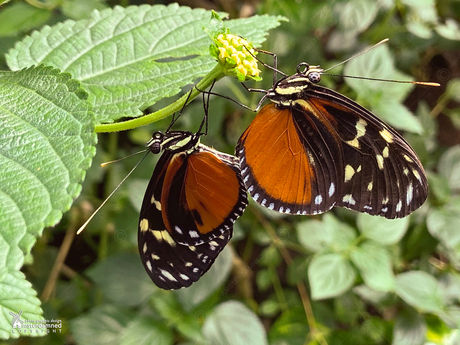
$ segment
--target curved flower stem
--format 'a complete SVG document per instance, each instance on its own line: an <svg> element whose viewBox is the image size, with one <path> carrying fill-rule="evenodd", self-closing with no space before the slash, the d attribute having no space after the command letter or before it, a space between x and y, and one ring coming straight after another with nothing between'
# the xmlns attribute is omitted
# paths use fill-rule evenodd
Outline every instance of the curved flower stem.
<svg viewBox="0 0 460 345"><path fill-rule="evenodd" d="M132 129L158 121L182 109L188 97L189 99L189 103L201 93L198 90L205 90L212 84L214 80L218 80L225 76L225 69L218 63L194 88L190 95L187 93L179 99L166 107L154 112L141 117L126 121L108 124L100 124L95 127L95 132L98 133L117 132Z"/></svg>

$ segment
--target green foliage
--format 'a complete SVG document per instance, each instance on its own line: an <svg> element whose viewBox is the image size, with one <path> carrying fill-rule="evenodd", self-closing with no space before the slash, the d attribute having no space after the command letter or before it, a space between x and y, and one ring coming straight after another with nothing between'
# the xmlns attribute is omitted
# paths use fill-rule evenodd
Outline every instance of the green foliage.
<svg viewBox="0 0 460 345"><path fill-rule="evenodd" d="M321 216L288 216L271 212L252 203L234 226L235 237L204 276L189 288L173 292L157 289L145 273L137 253L137 227L139 207L157 157L148 157L79 236L73 239L68 256L63 253L66 233L73 233L137 162L136 157L100 169L99 163L137 153L154 130L165 130L169 118L128 132L99 135L97 147L95 133L109 125L124 126L125 117L144 119L143 113L164 111L155 121L182 107L175 98L187 94L187 85L208 78L217 64L209 55L210 39L202 27L210 27L211 12L177 5L127 6L129 2L82 1L70 0L0 2L1 101L0 156L2 169L0 190L0 339L17 338L19 334L11 332L11 314L21 311L23 320L63 319L62 333L21 339L23 344L264 344L423 345L460 343L460 96L459 68L455 58L460 50L459 2L426 0L260 1L253 17L236 19L239 7L214 8L232 12L224 26L259 47L284 17L290 19L271 33L262 48L278 54L278 69L290 75L301 60L328 68L388 36L390 41L329 72L374 78L441 82L440 89L405 84L323 76L322 83L356 100L402 132L420 156L429 177L430 194L425 206L406 219L388 220L337 208ZM224 99L211 98L209 132L202 142L225 152L233 152L236 141L255 115ZM247 92L227 77L217 82L213 91L254 107L261 95ZM202 119L202 103L189 104L174 128L195 131ZM268 89L272 84L272 71L261 67L264 81L248 83L248 87ZM259 53L258 57L271 66L272 58ZM48 284L53 287L50 299L43 297ZM53 265L59 265L59 276L53 281Z"/></svg>

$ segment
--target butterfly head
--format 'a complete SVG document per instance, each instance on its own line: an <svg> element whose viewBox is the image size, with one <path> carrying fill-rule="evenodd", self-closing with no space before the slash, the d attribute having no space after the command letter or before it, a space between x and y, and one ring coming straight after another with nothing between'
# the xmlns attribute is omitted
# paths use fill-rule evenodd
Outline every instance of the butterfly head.
<svg viewBox="0 0 460 345"><path fill-rule="evenodd" d="M152 153L157 154L164 150L175 152L183 151L184 152L190 152L194 150L199 145L200 141L200 137L201 133L194 133L186 131L170 131L163 133L160 131L158 131L153 133L152 137L147 145Z"/></svg>
<svg viewBox="0 0 460 345"><path fill-rule="evenodd" d="M270 99L275 103L282 105L288 106L295 100L303 97L303 92L313 84L319 83L321 80L321 75L323 71L319 66L311 66L304 62L298 65L294 75L281 79L267 92L266 97Z"/></svg>

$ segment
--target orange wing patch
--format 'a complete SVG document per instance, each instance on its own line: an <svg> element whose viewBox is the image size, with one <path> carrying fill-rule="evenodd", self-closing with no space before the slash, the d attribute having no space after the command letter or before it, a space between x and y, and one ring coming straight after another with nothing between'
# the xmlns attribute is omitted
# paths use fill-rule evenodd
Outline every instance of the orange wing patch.
<svg viewBox="0 0 460 345"><path fill-rule="evenodd" d="M188 165L185 180L185 199L191 213L192 213L197 228L201 234L206 234L221 226L227 218L232 216L232 211L239 201L239 196L240 184L236 172L212 153L202 151L190 155L188 159Z"/></svg>
<svg viewBox="0 0 460 345"><path fill-rule="evenodd" d="M162 214L163 221L166 228L171 234L172 228L170 221L168 217L169 211L168 207L169 205L168 199L170 194L170 190L173 185L178 183L176 173L182 166L186 157L186 153L184 152L173 155L169 163L163 184L163 190L161 194L161 198ZM179 202L179 200L176 201Z"/></svg>
<svg viewBox="0 0 460 345"><path fill-rule="evenodd" d="M277 108L274 103L264 106L252 122L248 129L244 132L239 141L243 143L245 154L245 163L251 169L256 181L270 197L285 203L302 205L310 203L312 198L311 192L312 184L315 180L315 172L309 161L306 151L298 137L290 109Z"/></svg>

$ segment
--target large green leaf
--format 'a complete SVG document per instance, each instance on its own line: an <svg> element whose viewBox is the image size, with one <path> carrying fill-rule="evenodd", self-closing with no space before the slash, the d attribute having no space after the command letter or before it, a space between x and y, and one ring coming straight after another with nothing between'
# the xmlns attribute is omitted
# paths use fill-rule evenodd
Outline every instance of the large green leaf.
<svg viewBox="0 0 460 345"><path fill-rule="evenodd" d="M89 93L89 100L93 107L99 122L110 122L128 116L140 116L143 110L163 98L176 95L182 87L207 74L217 63L209 56L209 46L211 41L202 28L208 25L212 12L173 4L168 6L158 5L154 6L144 5L94 11L89 19L77 21L69 20L51 27L46 27L21 41L7 55L7 62L12 71L40 63L53 66L70 73L83 84ZM264 41L268 29L278 26L282 18L265 15L228 21L224 24L234 33L243 36L257 45Z"/></svg>
<svg viewBox="0 0 460 345"><path fill-rule="evenodd" d="M0 234L9 241L12 255L17 252L14 247L19 246L27 255L37 236L41 234L44 227L56 224L60 219L63 213L69 209L73 200L80 192L86 169L90 166L95 150L96 137L93 131L93 116L86 101L80 98L85 96L76 81L70 79L69 74L61 74L56 70L41 67L15 72L0 72L0 93L2 101L0 112L2 123L0 130L0 164L3 168L0 186ZM8 260L5 264L11 269L19 269L24 261L15 255L14 260Z"/></svg>
<svg viewBox="0 0 460 345"><path fill-rule="evenodd" d="M63 212L67 211L80 192L86 169L90 166L95 150L96 137L93 131L93 115L89 110L89 104L83 99L87 96L79 87L79 83L71 79L69 74L62 74L58 71L49 67L38 67L15 72L0 72L0 115L2 123L0 130L0 164L2 168L0 183L0 269L6 268L9 273L0 276L0 284L7 284L11 277L15 277L26 259L30 262L30 251L37 238L45 227L55 225L61 218ZM11 306L5 303L14 295L16 302L15 306L28 303L27 293L17 295L8 289L0 289L0 313L7 316ZM25 285L18 283L17 287Z"/></svg>
<svg viewBox="0 0 460 345"><path fill-rule="evenodd" d="M24 273L17 271L8 272L7 268L2 268L0 272L0 339L16 338L20 337L18 331L13 331L11 323L13 316L9 313L17 314L21 312L21 320L42 320L43 311L40 307L40 301L36 296L37 293L33 290L32 286L25 278ZM47 334L37 333L28 333L26 328L25 332L20 335L35 336L42 336Z"/></svg>
<svg viewBox="0 0 460 345"><path fill-rule="evenodd" d="M210 344L217 345L238 345L242 344L263 345L267 344L267 340L265 330L261 322L256 315L241 302L233 301L228 301L217 306L211 315L207 318L203 327L203 333Z"/></svg>

